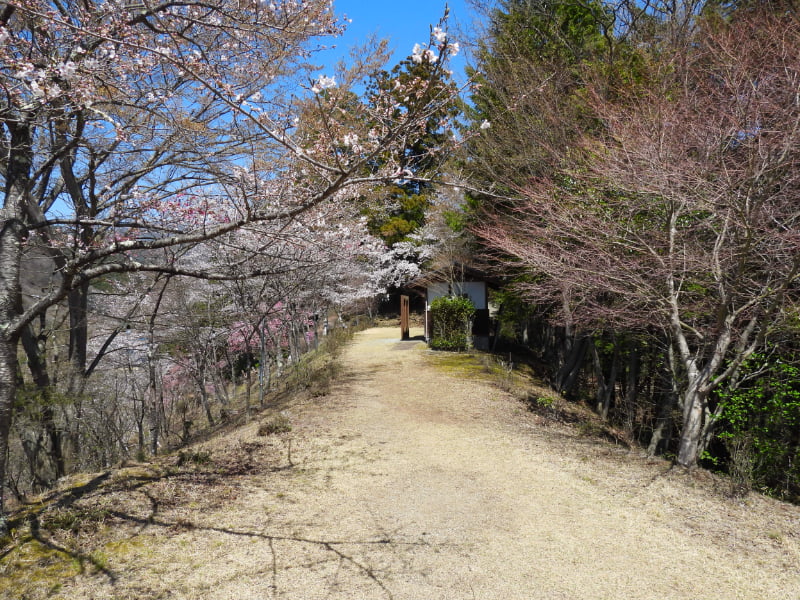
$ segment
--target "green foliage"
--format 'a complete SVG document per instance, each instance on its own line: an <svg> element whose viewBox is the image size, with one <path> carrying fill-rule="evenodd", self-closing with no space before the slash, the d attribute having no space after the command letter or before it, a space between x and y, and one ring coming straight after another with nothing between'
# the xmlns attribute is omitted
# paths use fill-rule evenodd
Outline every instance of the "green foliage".
<svg viewBox="0 0 800 600"><path fill-rule="evenodd" d="M462 351L467 349L469 345L471 332L471 322L475 312L475 307L468 298L453 296L446 296L435 299L431 304L430 309L433 336L430 342L430 347L436 350Z"/></svg>
<svg viewBox="0 0 800 600"><path fill-rule="evenodd" d="M461 210L447 210L443 212L443 220L449 229L456 233L460 233L464 232L468 224L467 218L468 216L463 209Z"/></svg>
<svg viewBox="0 0 800 600"><path fill-rule="evenodd" d="M490 299L492 303L500 307L497 317L499 324L499 333L500 337L508 340L519 341L518 330L519 325L528 321L536 310L536 307L523 299L510 288L498 290L490 290Z"/></svg>
<svg viewBox="0 0 800 600"><path fill-rule="evenodd" d="M507 0L494 16L495 49L500 50L514 48L537 54L543 61L556 59L573 64L582 60L592 59L607 49L610 40L606 35L614 27L614 14L608 4L595 0L580 3L561 0L556 2Z"/></svg>
<svg viewBox="0 0 800 600"><path fill-rule="evenodd" d="M390 246L404 240L425 223L426 212L430 205L430 199L427 192L421 193L416 193L407 186L396 185L393 189L389 203L393 208L387 213L383 210L373 210L368 208L366 211L368 219L367 223L370 233L381 238Z"/></svg>
<svg viewBox="0 0 800 600"><path fill-rule="evenodd" d="M435 350L458 352L466 350L468 346L467 336L464 334L456 336L451 336L451 338L438 337L436 336L432 337L430 343L430 347Z"/></svg>
<svg viewBox="0 0 800 600"><path fill-rule="evenodd" d="M391 118L398 119L403 115L412 111L418 106L426 104L434 97L445 98L457 88L449 73L441 68L440 63L416 62L408 58L402 61L389 72L381 72L370 82L368 92L371 97L376 99L383 98L387 93L391 98L394 113ZM455 103L442 103L439 110L431 115L421 126L425 131L408 143L394 159L400 165L411 170L415 173L437 168L447 156L441 156L451 138L451 134L445 125L449 125L460 113L461 107ZM409 93L409 90L416 89L419 81L429 81L423 94Z"/></svg>
<svg viewBox="0 0 800 600"><path fill-rule="evenodd" d="M533 178L557 175L565 153L582 152L573 141L583 133L595 131L601 136L606 128L589 107L588 97L599 90L608 98L620 92L632 96L647 73L647 60L639 45L630 43L624 35L617 35L620 19L609 3L596 0L586 2L530 0L503 0L492 13L488 36L477 44L475 69L469 73L475 79L467 128L470 132L466 145L469 155L464 167L474 176L485 180L501 193L513 196ZM485 121L491 125L487 130L478 130ZM485 197L482 202L495 204L497 200Z"/></svg>
<svg viewBox="0 0 800 600"><path fill-rule="evenodd" d="M788 498L800 498L800 366L796 355L774 355L758 353L750 357L741 368L745 382L733 390L725 390L718 395L724 406L718 424L720 431L717 436L724 444L728 455L727 468L732 477L742 485L750 484Z"/></svg>

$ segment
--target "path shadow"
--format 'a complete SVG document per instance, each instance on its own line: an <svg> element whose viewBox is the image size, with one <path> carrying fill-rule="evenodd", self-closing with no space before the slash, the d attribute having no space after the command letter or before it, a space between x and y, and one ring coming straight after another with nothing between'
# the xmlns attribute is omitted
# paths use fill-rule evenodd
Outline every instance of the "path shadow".
<svg viewBox="0 0 800 600"><path fill-rule="evenodd" d="M375 598L395 599L395 594L379 564L385 564L386 555L370 556L370 551L359 552L353 548L374 548L402 554L410 547L447 545L398 539L398 532L378 532L364 539L315 537L294 533L273 532L198 523L192 514L207 514L208 510L217 510L224 499L217 494L219 486L247 480L248 476L292 471L296 465L259 463L258 447L261 442L256 441L231 448L233 456L215 457L207 463L198 465L186 460L179 466L154 465L150 471L121 477L121 471L103 472L82 485L49 495L47 503L30 506L16 518L15 525L18 530L26 523L31 535L22 535L0 554L0 562L14 549L34 541L74 562L79 568L78 576L99 573L118 594L128 589L119 569L115 570L99 551L107 541L99 529L130 532L125 537L130 540L154 529L170 538L190 531L211 532L239 538L264 540L270 548L272 587L275 596L280 594L280 565L288 562L280 558L278 542L292 542L316 547L329 557L318 561L332 560L348 566L375 587ZM190 485L199 486L195 496L203 499L203 504L196 506L185 517L188 499L169 497L169 490L184 488ZM353 372L350 381L356 381L370 374ZM81 523L75 530L67 523ZM131 504L136 508L124 508L123 503ZM171 460L178 463L178 457L172 456Z"/></svg>

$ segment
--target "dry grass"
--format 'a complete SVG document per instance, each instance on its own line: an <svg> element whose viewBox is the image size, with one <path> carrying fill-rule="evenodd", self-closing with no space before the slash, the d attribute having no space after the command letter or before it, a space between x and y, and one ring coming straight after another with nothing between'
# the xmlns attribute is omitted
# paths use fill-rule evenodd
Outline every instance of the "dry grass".
<svg viewBox="0 0 800 600"><path fill-rule="evenodd" d="M581 433L546 390L534 389L471 356L435 355L414 342L397 343L395 328L365 331L343 356L344 368L325 395L314 395L308 387L275 403L271 413L151 464L138 464L65 482L63 488L18 511L14 536L0 552L0 597L9 599L274 598L432 598L492 598L800 599L800 509L753 494L744 501L727 498L725 482L705 472L673 469L670 464ZM259 436L259 428L273 419L290 421L291 431Z"/></svg>

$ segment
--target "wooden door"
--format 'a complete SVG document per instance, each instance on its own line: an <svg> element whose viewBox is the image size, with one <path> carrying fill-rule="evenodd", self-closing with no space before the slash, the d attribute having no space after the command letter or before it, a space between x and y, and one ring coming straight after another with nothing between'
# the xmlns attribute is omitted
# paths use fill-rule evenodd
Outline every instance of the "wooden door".
<svg viewBox="0 0 800 600"><path fill-rule="evenodd" d="M400 299L401 300L400 315L401 339L406 340L410 338L409 317L409 296L402 295Z"/></svg>

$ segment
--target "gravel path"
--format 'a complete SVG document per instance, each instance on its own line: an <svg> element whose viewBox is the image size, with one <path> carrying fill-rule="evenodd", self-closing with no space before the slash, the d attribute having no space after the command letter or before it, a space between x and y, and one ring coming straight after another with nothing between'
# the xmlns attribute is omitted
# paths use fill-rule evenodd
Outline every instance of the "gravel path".
<svg viewBox="0 0 800 600"><path fill-rule="evenodd" d="M269 441L276 463L267 471L247 472L202 488L165 481L148 493L173 499L159 502L156 516L120 541L118 557L109 559L114 581L101 574L79 579L62 590L62 598L367 599L660 599L800 599L800 510L759 496L742 503L713 493L707 476L669 470L668 464L585 439L564 427L545 424L515 400L487 382L436 366L438 359L421 342L397 342L397 329L376 328L360 333L344 354L345 375L334 393L288 409L294 428L290 434ZM259 456L254 425L207 445L214 457L237 447Z"/></svg>

